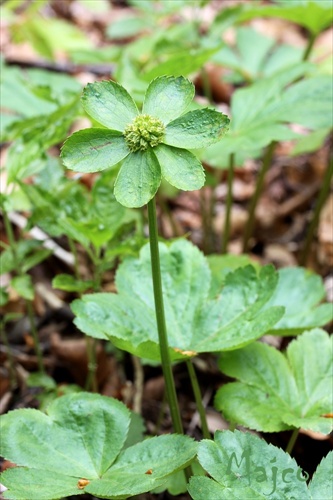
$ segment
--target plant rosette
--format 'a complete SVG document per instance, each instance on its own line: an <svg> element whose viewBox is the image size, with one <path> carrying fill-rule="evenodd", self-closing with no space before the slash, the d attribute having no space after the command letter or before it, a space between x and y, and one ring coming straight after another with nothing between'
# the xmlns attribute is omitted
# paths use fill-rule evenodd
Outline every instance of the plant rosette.
<svg viewBox="0 0 333 500"><path fill-rule="evenodd" d="M66 167L75 171L86 173L100 171L116 165L123 161L115 183L114 194L119 203L128 207L140 207L148 203L155 195L163 177L172 185L181 190L199 190L205 183L205 174L200 161L189 149L204 148L219 140L228 128L229 118L214 109L206 108L185 113L195 94L194 85L184 77L161 76L153 80L147 88L141 113L125 88L113 81L105 81L88 84L83 92L82 103L85 111L101 126L79 131L70 136L63 146L61 156Z"/></svg>

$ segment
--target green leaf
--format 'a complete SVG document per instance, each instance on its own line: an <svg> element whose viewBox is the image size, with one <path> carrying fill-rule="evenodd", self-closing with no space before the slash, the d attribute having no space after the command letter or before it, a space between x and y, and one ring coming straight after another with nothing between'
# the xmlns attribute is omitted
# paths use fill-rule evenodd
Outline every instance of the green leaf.
<svg viewBox="0 0 333 500"><path fill-rule="evenodd" d="M279 278L277 286L271 297L264 308L280 305L285 307L285 313L281 320L275 324L271 332L278 335L296 335L304 330L325 325L329 323L333 318L333 311L332 304L319 304L325 297L326 293L322 278L308 270L297 267L294 268L290 267L278 271Z"/></svg>
<svg viewBox="0 0 333 500"><path fill-rule="evenodd" d="M211 298L215 297L220 293L222 288L224 284L225 278L229 273L241 267L252 265L255 269L259 270L260 267L258 263L250 258L248 255L236 255L230 254L222 255L212 254L206 257L210 268L212 277L211 281L211 285L209 294Z"/></svg>
<svg viewBox="0 0 333 500"><path fill-rule="evenodd" d="M220 369L229 376L237 378L241 381L224 385L217 393L215 400L216 407L223 412L227 419L239 423L248 427L266 432L276 432L292 428L303 428L326 434L332 430L332 423L322 415L332 413L333 361L332 342L327 333L319 329L315 329L305 333L289 344L286 352L286 356L274 348L262 343L255 343L235 352L225 353L220 361Z"/></svg>
<svg viewBox="0 0 333 500"><path fill-rule="evenodd" d="M299 139L293 149L290 155L294 156L306 153L311 153L317 151L323 144L326 138L330 132L331 127L327 128L326 127L318 130L313 131Z"/></svg>
<svg viewBox="0 0 333 500"><path fill-rule="evenodd" d="M77 292L81 293L94 286L94 282L91 280L84 281L82 280L77 280L74 276L67 274L58 274L52 281L52 287L70 292Z"/></svg>
<svg viewBox="0 0 333 500"><path fill-rule="evenodd" d="M173 146L181 148L192 149L204 148L211 144L220 140L223 135L228 129L228 125L230 121L227 116L212 109L206 109L191 111L169 123L166 128L164 143Z"/></svg>
<svg viewBox="0 0 333 500"><path fill-rule="evenodd" d="M311 31L314 35L318 35L323 29L329 26L333 18L333 12L331 3L320 1L320 3L310 0L305 2L299 3L293 2L289 4L283 3L282 6L266 5L259 7L255 7L249 6L249 9L244 11L240 16L238 20L242 22L257 17L270 17L286 19L302 26Z"/></svg>
<svg viewBox="0 0 333 500"><path fill-rule="evenodd" d="M325 458L323 458L316 471L310 483L309 488L312 500L316 500L321 498L330 500L333 497L332 492L332 473L333 455L333 451L330 451Z"/></svg>
<svg viewBox="0 0 333 500"><path fill-rule="evenodd" d="M236 271L227 276L223 290L215 300L208 300L210 284L210 270L202 253L190 243L184 240L179 240L170 245L160 244L161 269L170 351L172 358L182 357L183 351L206 352L234 349L242 346L264 334L282 316L283 308L272 308L262 314L262 306L268 300L276 285L277 275L271 266L262 269L259 276L251 266ZM119 294L104 293L84 296L81 300L74 301L72 308L76 316L75 324L88 335L99 338L110 339L120 348L149 359L159 360L159 349L152 284L150 255L149 246L145 245L140 252L140 259L128 258L119 266L116 276L116 286Z"/></svg>
<svg viewBox="0 0 333 500"><path fill-rule="evenodd" d="M248 87L238 90L233 94L231 104L231 123L229 131L222 142L211 146L204 152L202 159L211 165L220 168L223 164L223 159L232 153L256 151L265 147L273 141L290 140L299 136L287 127L284 122L288 122L288 106L286 102L282 106L282 99L284 88L294 80L302 76L309 66L305 63L299 63L290 68L285 69ZM300 94L299 101L303 100Z"/></svg>
<svg viewBox="0 0 333 500"><path fill-rule="evenodd" d="M177 77L182 75L186 76L202 68L202 67L211 57L214 54L218 51L221 45L220 46L213 48L190 49L185 51L181 51L175 54L171 54L165 61L156 63L156 58L152 58L155 66L146 68L142 76L145 81L149 81L157 77L165 75L173 75Z"/></svg>
<svg viewBox="0 0 333 500"><path fill-rule="evenodd" d="M65 166L75 171L86 173L100 171L113 166L126 157L130 153L123 136L119 132L98 128L92 128L79 131L70 136L65 142L62 148L61 157Z"/></svg>
<svg viewBox="0 0 333 500"><path fill-rule="evenodd" d="M7 304L9 299L9 295L5 287L0 287L0 305L1 307Z"/></svg>
<svg viewBox="0 0 333 500"><path fill-rule="evenodd" d="M148 203L156 193L161 181L161 173L159 164L151 149L142 152L138 151L129 155L125 160L122 165L116 180L114 190L115 197L119 203L127 207L140 207Z"/></svg>
<svg viewBox="0 0 333 500"><path fill-rule="evenodd" d="M31 277L30 275L25 275L21 276L18 276L11 279L10 283L13 289L22 297L28 300L33 300L34 296L34 289Z"/></svg>
<svg viewBox="0 0 333 500"><path fill-rule="evenodd" d="M48 390L56 389L57 386L55 380L51 377L49 376L44 373L38 372L34 372L36 373L31 373L28 377L26 382L28 387L41 387Z"/></svg>
<svg viewBox="0 0 333 500"><path fill-rule="evenodd" d="M183 77L171 77L163 76L153 80L149 85L147 89L143 105L142 113L150 115L160 119L165 124L167 124L185 112L193 99L195 91L193 83Z"/></svg>
<svg viewBox="0 0 333 500"><path fill-rule="evenodd" d="M82 98L82 104L87 113L99 123L112 130L123 132L125 128L138 114L138 110L133 100L124 87L113 81L102 81L88 84L84 90Z"/></svg>
<svg viewBox="0 0 333 500"><path fill-rule="evenodd" d="M307 489L306 482L301 470L293 458L282 450L267 443L257 436L237 431L216 431L214 441L204 439L199 443L198 458L200 463L209 474L210 478L197 476L191 477L188 489L191 496L194 500L206 500L207 498L223 500L248 500L252 499L263 500L269 498L273 500L288 500L292 498L311 500Z"/></svg>
<svg viewBox="0 0 333 500"><path fill-rule="evenodd" d="M15 462L19 467L8 470L1 475L1 483L7 487L4 497L16 500L52 500L89 492L104 498L126 498L132 495L146 492L164 483L169 475L183 468L194 459L198 446L189 436L173 435L165 435L153 438L132 446L120 453L125 443L131 416L125 405L114 399L90 393L73 393L54 400L47 408L48 415L34 409L24 409L11 412L1 417L1 455Z"/></svg>
<svg viewBox="0 0 333 500"><path fill-rule="evenodd" d="M134 36L145 30L153 27L151 20L145 18L139 17L134 17L126 16L112 22L112 24L107 28L106 33L107 37L113 40L120 40Z"/></svg>
<svg viewBox="0 0 333 500"><path fill-rule="evenodd" d="M153 149L161 168L162 176L172 185L179 189L188 190L194 190L199 189L205 184L205 173L200 161L190 152L185 149L176 148L162 144Z"/></svg>
<svg viewBox="0 0 333 500"><path fill-rule="evenodd" d="M194 459L197 449L197 445L192 439L187 436L177 435L164 435L151 438L128 448L120 455L116 462L100 480L93 481L87 486L86 491L96 496L104 498L116 498L123 495L125 499L130 495L136 495L150 490L166 481L169 474L178 470L182 469Z"/></svg>
<svg viewBox="0 0 333 500"><path fill-rule="evenodd" d="M29 256L26 257L22 266L22 272L26 272L47 258L52 254L52 250L45 249L41 249L39 250L35 250L33 254Z"/></svg>

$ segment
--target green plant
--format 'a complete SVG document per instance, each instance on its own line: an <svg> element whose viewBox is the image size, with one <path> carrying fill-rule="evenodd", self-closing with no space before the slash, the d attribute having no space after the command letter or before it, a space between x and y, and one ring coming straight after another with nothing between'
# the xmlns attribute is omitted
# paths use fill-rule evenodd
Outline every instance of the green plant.
<svg viewBox="0 0 333 500"><path fill-rule="evenodd" d="M1 418L1 455L9 457L20 466L5 472L1 477L2 483L9 488L4 497L13 500L32 498L39 500L52 499L87 493L103 498L122 499L148 491L166 482L170 474L185 467L194 459L198 446L189 436L169 435L156 437L139 442L142 434L142 423L120 402L114 399L88 393L69 394L57 399L48 406L46 415L38 410L28 409L11 412Z"/></svg>
<svg viewBox="0 0 333 500"><path fill-rule="evenodd" d="M330 464L332 457L332 451L322 461L318 467L308 488L306 482L308 475L302 471L295 461L289 455L278 448L268 444L257 436L235 430L234 432L227 431L215 433L214 440L203 440L199 443L198 454L199 462L211 477L195 476L191 478L188 488L193 500L204 500L208 497L221 500L256 499L265 499L270 498L275 500L293 498L311 500L316 500L320 498L330 498L331 492Z"/></svg>
<svg viewBox="0 0 333 500"><path fill-rule="evenodd" d="M160 184L162 176L172 185L180 189L190 190L199 189L204 183L204 174L200 161L185 148L201 148L217 141L225 131L229 122L228 118L212 109L194 111L184 114L194 96L194 88L191 82L182 77L160 77L151 82L146 92L141 114L132 98L124 88L115 82L102 82L88 85L83 93L82 103L88 114L107 129L97 128L80 131L72 135L65 143L62 150L62 157L66 166L80 172L98 171L112 166L123 160L114 188L115 197L122 204L128 207L141 207L148 202L148 215L153 288L160 354L172 418L176 432L182 432L182 426L171 368L165 319L160 268L155 202L154 197Z"/></svg>

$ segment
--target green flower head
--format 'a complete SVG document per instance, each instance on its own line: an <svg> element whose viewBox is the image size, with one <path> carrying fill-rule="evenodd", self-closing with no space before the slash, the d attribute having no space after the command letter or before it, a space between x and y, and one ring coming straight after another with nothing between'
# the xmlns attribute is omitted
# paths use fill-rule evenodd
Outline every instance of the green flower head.
<svg viewBox="0 0 333 500"><path fill-rule="evenodd" d="M113 81L105 81L89 84L84 90L82 100L83 107L91 117L105 128L94 128L82 130L73 134L64 144L61 155L64 163L68 168L80 172L96 172L113 166L123 160L115 185L114 192L116 199L123 205L129 207L141 207L153 198L160 184L162 176L175 187L184 190L196 190L203 186L205 178L204 171L200 162L188 149L203 148L219 140L228 127L229 118L213 109L202 109L184 113L194 97L194 85L184 77L172 77L162 76L152 81L147 88L141 114L132 98L122 86Z"/></svg>

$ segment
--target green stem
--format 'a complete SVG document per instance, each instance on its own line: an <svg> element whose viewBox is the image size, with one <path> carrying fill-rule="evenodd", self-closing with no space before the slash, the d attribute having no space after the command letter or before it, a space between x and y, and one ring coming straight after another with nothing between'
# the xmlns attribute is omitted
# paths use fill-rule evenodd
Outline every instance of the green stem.
<svg viewBox="0 0 333 500"><path fill-rule="evenodd" d="M38 366L39 371L44 374L45 372L44 366L43 363L43 357L38 336L33 314L32 302L28 300L26 300L26 306L29 320L30 324L30 328L34 343L34 346L37 358Z"/></svg>
<svg viewBox="0 0 333 500"><path fill-rule="evenodd" d="M274 140L268 147L264 156L263 160L263 164L258 177L254 194L250 202L248 220L245 227L243 239L243 251L245 254L248 250L249 240L253 232L254 225L255 219L255 212L257 205L259 199L261 194L264 182L265 176L271 164L272 159L276 143Z"/></svg>
<svg viewBox="0 0 333 500"><path fill-rule="evenodd" d="M151 260L152 273L155 307L157 326L159 339L160 353L166 388L166 392L175 433L183 434L183 428L178 404L169 351L165 318L163 298L158 242L158 238L155 197L148 204L148 218L150 242Z"/></svg>
<svg viewBox="0 0 333 500"><path fill-rule="evenodd" d="M296 428L292 433L287 446L286 448L286 452L290 455L293 449L299 433L299 428Z"/></svg>
<svg viewBox="0 0 333 500"><path fill-rule="evenodd" d="M228 245L230 234L230 221L231 217L232 197L232 191L234 176L235 157L235 153L231 153L229 156L229 164L227 184L227 190L226 209L224 229L222 243L222 249L221 247L222 254L226 253Z"/></svg>
<svg viewBox="0 0 333 500"><path fill-rule="evenodd" d="M323 180L322 185L315 208L307 233L305 241L302 252L300 258L300 265L304 266L306 264L314 234L318 224L321 211L330 191L330 183L333 173L333 158L331 158Z"/></svg>
<svg viewBox="0 0 333 500"><path fill-rule="evenodd" d="M202 398L200 389L197 377L191 360L187 360L186 363L194 396L198 413L200 417L203 436L206 439L212 439L208 428L205 409L202 402Z"/></svg>
<svg viewBox="0 0 333 500"><path fill-rule="evenodd" d="M309 39L307 45L303 54L302 60L304 61L308 60L310 54L314 45L317 35L313 33L311 33L309 37Z"/></svg>
<svg viewBox="0 0 333 500"><path fill-rule="evenodd" d="M210 222L211 216L211 209L207 209L206 193L204 188L200 190L200 203L201 209L202 225L202 229L203 235L202 242L204 253L206 254L210 253L211 245L211 226Z"/></svg>

